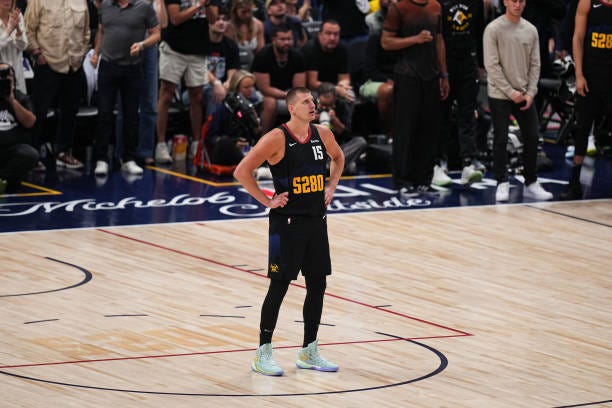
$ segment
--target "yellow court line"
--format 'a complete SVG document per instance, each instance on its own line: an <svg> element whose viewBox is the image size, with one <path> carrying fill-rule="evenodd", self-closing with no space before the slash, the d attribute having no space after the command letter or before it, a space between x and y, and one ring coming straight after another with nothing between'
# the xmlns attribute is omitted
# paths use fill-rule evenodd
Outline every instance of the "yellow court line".
<svg viewBox="0 0 612 408"><path fill-rule="evenodd" d="M41 186L26 182L21 182L22 185L29 187L34 189L41 190L41 192L31 193L24 193L8 194L0 195L0 197L32 197L37 196L58 195L62 195L62 192L46 188Z"/></svg>
<svg viewBox="0 0 612 408"><path fill-rule="evenodd" d="M177 172L154 166L149 165L145 168L175 176L181 178L217 187L235 186L239 186L241 184L237 182L229 182L219 183L200 178L187 175L183 173ZM340 178L345 180L365 178L369 179L380 178L386 178L391 177L391 174L370 174L372 175L358 176L344 176Z"/></svg>
<svg viewBox="0 0 612 408"><path fill-rule="evenodd" d="M187 175L183 173L173 171L149 165L146 168L163 173L175 176L181 178L217 187L235 186L240 184L237 182L228 182L220 183L214 182L200 178Z"/></svg>

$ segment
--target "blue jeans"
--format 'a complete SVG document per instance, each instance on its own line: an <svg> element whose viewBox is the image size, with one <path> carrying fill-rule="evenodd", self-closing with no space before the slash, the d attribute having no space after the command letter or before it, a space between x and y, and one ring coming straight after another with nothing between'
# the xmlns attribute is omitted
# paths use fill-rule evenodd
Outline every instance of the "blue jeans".
<svg viewBox="0 0 612 408"><path fill-rule="evenodd" d="M117 145L123 145L123 152L122 157L124 162L136 160L136 152L138 141L138 109L142 78L142 64L128 65L118 65L108 61L102 60L99 67L98 78L98 126L95 145L95 160L108 161L108 151L110 136L113 132L114 122L114 116L113 112L117 99L117 95L120 94L120 101L119 109L122 113L122 122L121 135L117 134Z"/></svg>
<svg viewBox="0 0 612 408"><path fill-rule="evenodd" d="M140 114L137 155L143 159L152 158L156 135L157 108L158 92L159 64L158 64L159 52L157 46L146 48L143 53L143 74L142 91L140 97Z"/></svg>

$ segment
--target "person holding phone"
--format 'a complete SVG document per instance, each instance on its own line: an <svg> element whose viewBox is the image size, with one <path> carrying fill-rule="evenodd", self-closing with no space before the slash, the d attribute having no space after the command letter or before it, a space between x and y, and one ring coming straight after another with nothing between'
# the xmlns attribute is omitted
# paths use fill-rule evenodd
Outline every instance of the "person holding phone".
<svg viewBox="0 0 612 408"><path fill-rule="evenodd" d="M19 9L15 7L15 0L0 0L0 60L14 66L16 86L23 94L27 93L23 65L23 51L27 48L28 44L27 36L25 32L24 19Z"/></svg>

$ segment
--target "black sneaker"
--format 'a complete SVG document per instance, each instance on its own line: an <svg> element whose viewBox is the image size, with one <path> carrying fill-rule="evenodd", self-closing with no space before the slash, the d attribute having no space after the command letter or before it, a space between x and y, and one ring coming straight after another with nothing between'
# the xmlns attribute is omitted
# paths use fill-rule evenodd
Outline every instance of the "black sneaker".
<svg viewBox="0 0 612 408"><path fill-rule="evenodd" d="M572 183L570 182L565 191L561 193L559 197L561 201L562 200L581 200L583 196L583 194L582 187L580 183Z"/></svg>
<svg viewBox="0 0 612 408"><path fill-rule="evenodd" d="M438 193L438 190L434 189L431 185L420 185L416 187L416 191L419 193L425 194L432 193Z"/></svg>

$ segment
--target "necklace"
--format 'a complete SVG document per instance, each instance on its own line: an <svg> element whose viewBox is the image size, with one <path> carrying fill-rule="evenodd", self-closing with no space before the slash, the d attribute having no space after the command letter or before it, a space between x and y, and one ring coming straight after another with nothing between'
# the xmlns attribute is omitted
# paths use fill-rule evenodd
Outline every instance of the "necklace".
<svg viewBox="0 0 612 408"><path fill-rule="evenodd" d="M276 63L279 68L283 68L287 66L288 60L282 61L278 61L280 60L276 59Z"/></svg>

